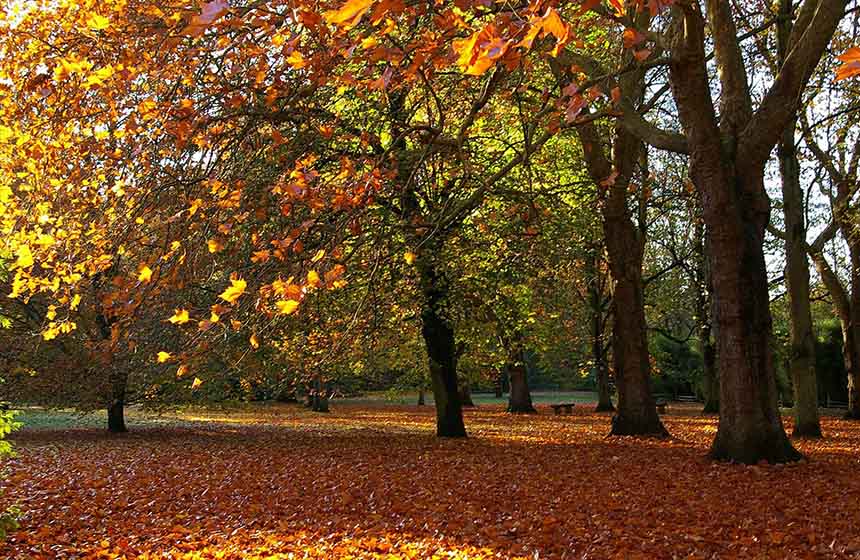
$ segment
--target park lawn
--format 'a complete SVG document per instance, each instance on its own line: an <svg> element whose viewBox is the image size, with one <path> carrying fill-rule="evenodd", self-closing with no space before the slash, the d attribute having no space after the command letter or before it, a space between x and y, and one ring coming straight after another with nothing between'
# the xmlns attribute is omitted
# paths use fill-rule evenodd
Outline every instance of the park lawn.
<svg viewBox="0 0 860 560"><path fill-rule="evenodd" d="M537 416L508 416L498 404L466 411L470 439L441 441L433 436L434 414L430 407L345 403L323 416L289 405L250 406L232 410L187 410L160 416L131 411L128 434L113 437L90 424L80 428L38 422L12 435L18 456L7 460L2 500L22 508L21 526L0 548L0 558L167 558L187 560L205 558L703 558L856 557L860 552L860 509L855 504L860 487L860 425L829 416L822 421L827 440L797 443L810 460L796 465L744 466L708 462L705 455L716 428L716 417L699 415L696 405L672 405L664 419L674 440L606 438L611 417L578 405L573 415L552 415L544 405Z"/></svg>

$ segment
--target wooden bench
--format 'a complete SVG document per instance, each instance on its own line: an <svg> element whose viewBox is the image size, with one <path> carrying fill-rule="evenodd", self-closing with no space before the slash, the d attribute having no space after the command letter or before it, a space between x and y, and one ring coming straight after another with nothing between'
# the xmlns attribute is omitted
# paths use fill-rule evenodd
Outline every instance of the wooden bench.
<svg viewBox="0 0 860 560"><path fill-rule="evenodd" d="M658 414L665 414L666 412L667 405L667 401L662 399L659 399L655 401L656 409Z"/></svg>
<svg viewBox="0 0 860 560"><path fill-rule="evenodd" d="M557 415L562 413L563 410L567 414L571 414L576 403L556 403L549 406L555 411L553 412Z"/></svg>
<svg viewBox="0 0 860 560"><path fill-rule="evenodd" d="M694 395L678 395L677 397L677 401L682 402L689 402L693 403L698 401L698 398Z"/></svg>

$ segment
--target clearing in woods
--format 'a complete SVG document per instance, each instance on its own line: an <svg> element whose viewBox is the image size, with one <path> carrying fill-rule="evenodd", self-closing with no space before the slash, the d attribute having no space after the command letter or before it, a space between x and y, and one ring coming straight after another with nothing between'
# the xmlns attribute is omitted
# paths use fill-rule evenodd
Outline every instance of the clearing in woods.
<svg viewBox="0 0 860 560"><path fill-rule="evenodd" d="M825 440L796 442L810 461L788 466L744 466L714 463L704 458L716 428L716 418L698 414L698 405L673 406L664 418L675 440L608 438L610 415L590 413L591 406L576 406L572 415L553 416L544 404L539 416L510 416L494 404L467 411L468 440L439 440L433 436L434 416L432 408L364 404L338 405L329 415L314 414L295 406L255 407L236 412L185 412L156 418L133 413L130 433L117 438L93 427L71 429L49 425L14 433L17 456L8 460L5 499L22 507L21 527L0 548L2 558L169 558L186 560L208 558L524 558L821 557L851 557L860 553L860 512L854 497L860 494L860 426L835 418L824 418Z"/></svg>

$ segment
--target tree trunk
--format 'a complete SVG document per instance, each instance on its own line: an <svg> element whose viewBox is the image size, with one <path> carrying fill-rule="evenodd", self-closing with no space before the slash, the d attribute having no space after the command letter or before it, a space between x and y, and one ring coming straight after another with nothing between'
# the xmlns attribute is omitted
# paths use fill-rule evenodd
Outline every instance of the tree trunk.
<svg viewBox="0 0 860 560"><path fill-rule="evenodd" d="M806 250L806 231L803 208L803 195L799 181L799 167L794 142L794 126L785 133L779 147L780 169L782 177L782 184L786 237L785 243L786 259L785 275L790 309L790 344L789 369L794 389L794 408L795 424L793 435L799 437L822 437L818 409L817 385L815 369L815 348L810 300L809 271Z"/></svg>
<svg viewBox="0 0 860 560"><path fill-rule="evenodd" d="M417 196L412 186L413 169L406 142L406 135L400 132L406 120L405 105L407 91L403 90L389 96L389 112L392 123L391 136L396 139L392 147L392 152L397 158L397 182L402 186L400 219L405 236L417 255L415 263L422 295L421 330L428 356L431 386L433 392L437 418L437 437L466 437L461 400L458 388L457 364L458 358L454 329L445 316L445 308L448 304L448 282L444 272L437 264L444 248L444 232L435 232L427 236L415 224L427 223Z"/></svg>
<svg viewBox="0 0 860 560"><path fill-rule="evenodd" d="M769 296L763 245L767 214L739 196L737 184L711 184L712 175L702 173L696 175L707 193L705 215L708 222L712 252L710 261L716 298L719 335L718 347L720 374L720 424L711 452L713 458L734 460L749 464L764 460L775 463L797 460L801 456L792 446L785 433L778 405L773 359L771 349L772 324L769 307ZM725 162L724 169L731 169L731 162Z"/></svg>
<svg viewBox="0 0 860 560"><path fill-rule="evenodd" d="M528 384L528 375L524 351L520 349L512 353L511 359L507 368L509 373L510 393L507 412L521 414L537 413L533 405Z"/></svg>
<svg viewBox="0 0 860 560"><path fill-rule="evenodd" d="M765 229L769 221L770 203L764 187L764 162L751 156L761 154L735 153L737 128L748 123L751 102L744 96L746 75L735 75L735 68L721 67L724 86L731 88L731 95L724 95L721 101L726 112L718 123L712 100L704 46L706 42L705 23L698 4L678 6L671 36L673 51L669 66L671 86L690 153L689 174L701 197L710 257L709 261L716 302L720 389L720 422L711 450L711 457L750 464L765 460L774 464L801 459L786 435L778 407L771 341L772 325L766 268L763 247ZM733 29L719 29L721 53L720 63L726 65L737 63L736 53L727 45L736 40ZM725 4L716 4L720 11L709 14L724 27L733 25L724 12Z"/></svg>
<svg viewBox="0 0 860 560"><path fill-rule="evenodd" d="M823 254L819 252L811 253L813 262L832 299L835 310L839 318L842 336L842 346L844 366L848 377L849 408L846 417L855 418L857 413L852 410L852 406L856 408L858 401L856 392L852 399L852 388L857 378L857 369L860 365L860 347L858 347L857 331L854 327L856 313L853 304L854 296L849 297L840 280L833 271L827 262Z"/></svg>
<svg viewBox="0 0 860 560"><path fill-rule="evenodd" d="M324 386L321 376L317 375L312 399L312 410L315 412L328 413L329 409L328 388Z"/></svg>
<svg viewBox="0 0 860 560"><path fill-rule="evenodd" d="M616 411L611 399L611 390L610 386L603 340L605 323L604 318L602 281L598 255L599 251L596 247L588 260L589 288L589 310L591 314L591 351L598 396L598 403L594 411L599 412Z"/></svg>
<svg viewBox="0 0 860 560"><path fill-rule="evenodd" d="M585 125L577 127L586 162L592 179L600 189L608 189L601 205L602 222L612 285L612 308L614 320L612 338L615 378L618 391L617 414L613 417L611 435L668 435L657 413L650 380L650 360L647 341L642 274L642 264L645 240L644 233L634 225L628 206L628 192L642 148L642 143L619 125L615 129L612 146L612 163L604 155L601 140L594 126Z"/></svg>
<svg viewBox="0 0 860 560"><path fill-rule="evenodd" d="M463 407L477 407L472 399L470 385L465 379L459 386L460 399Z"/></svg>
<svg viewBox="0 0 860 560"><path fill-rule="evenodd" d="M845 215L843 210L834 210L834 216L841 234L848 245L851 267L851 279L850 294L845 288L826 260L819 247L809 254L830 295L839 318L843 337L843 359L847 375L848 407L845 418L860 419L860 239L852 231L853 224L851 218ZM841 181L837 186L840 200L848 200L850 192L846 181Z"/></svg>
<svg viewBox="0 0 860 560"><path fill-rule="evenodd" d="M666 430L659 418L651 389L649 356L644 311L644 298L641 271L643 248L630 223L612 224L608 219L605 228L613 286L613 325L612 342L616 385L618 389L618 401L617 412L612 421L612 435L668 435Z"/></svg>
<svg viewBox="0 0 860 560"><path fill-rule="evenodd" d="M418 400L417 405L420 406L425 406L425 390L422 386L419 390Z"/></svg>
<svg viewBox="0 0 860 560"><path fill-rule="evenodd" d="M465 437L466 433L463 419L462 406L458 389L457 362L457 355L454 331L452 327L443 315L448 293L447 281L437 268L434 261L442 248L428 242L422 249L416 262L424 301L424 307L421 315L423 335L428 354L430 375L437 416L437 437Z"/></svg>
<svg viewBox="0 0 860 560"><path fill-rule="evenodd" d="M591 350L598 396L598 401L595 412L605 412L616 411L611 399L611 391L603 341L604 329L603 296L601 288L600 273L597 256L597 250L589 260L590 264L589 305L591 316Z"/></svg>
<svg viewBox="0 0 860 560"><path fill-rule="evenodd" d="M496 378L494 388L494 394L495 398L502 398L504 394L503 387L504 382L503 378L505 374L503 369L498 372Z"/></svg>
<svg viewBox="0 0 860 560"><path fill-rule="evenodd" d="M782 182L783 208L784 212L786 265L785 274L790 310L790 344L789 369L794 389L794 410L795 423L793 435L797 437L821 437L815 365L815 345L810 300L809 271L806 249L806 228L804 212L804 197L800 182L800 170L795 141L797 119L793 119L785 129L778 147L779 166ZM777 27L780 64L784 61L789 49L788 44L792 26L792 1L782 0L780 4L781 19Z"/></svg>
<svg viewBox="0 0 860 560"><path fill-rule="evenodd" d="M712 339L713 309L713 289L707 262L707 252L705 248L705 229L702 221L698 218L695 225L695 250L697 255L696 272L696 317L698 322L699 338L699 347L702 358L703 370L703 389L705 400L703 413L719 413L719 380L716 361L716 347Z"/></svg>
<svg viewBox="0 0 860 560"><path fill-rule="evenodd" d="M851 260L851 280L849 337L845 348L849 348L851 368L848 368L848 360L846 360L848 403L848 410L845 418L860 420L860 242L854 233L848 241Z"/></svg>
<svg viewBox="0 0 860 560"><path fill-rule="evenodd" d="M124 395L116 395L114 399L107 410L108 422L108 431L111 433L122 433L127 432L124 416Z"/></svg>
<svg viewBox="0 0 860 560"><path fill-rule="evenodd" d="M700 350L702 354L703 364L703 372L705 399L703 413L715 414L719 412L719 396L720 390L716 351L716 346L710 338L710 324L700 329L700 336L707 336L707 339L701 337L700 344Z"/></svg>

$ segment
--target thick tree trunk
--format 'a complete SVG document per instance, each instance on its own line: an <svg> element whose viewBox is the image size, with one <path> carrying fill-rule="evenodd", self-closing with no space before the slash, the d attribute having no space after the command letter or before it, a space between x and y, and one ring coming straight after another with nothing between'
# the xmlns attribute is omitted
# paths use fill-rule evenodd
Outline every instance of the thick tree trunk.
<svg viewBox="0 0 860 560"><path fill-rule="evenodd" d="M104 361L101 365L108 370L108 381L110 389L109 403L107 408L108 432L113 433L122 433L127 432L124 416L124 410L128 378L126 371L117 368L111 361L112 352L107 352L102 355ZM112 341L112 322L103 311L96 315L96 320L102 339L106 342ZM111 351L113 349L111 342Z"/></svg>
<svg viewBox="0 0 860 560"><path fill-rule="evenodd" d="M448 288L446 280L436 267L434 260L441 248L428 244L422 250L417 261L421 287L424 298L424 307L421 315L423 335L428 354L430 375L437 416L437 436L442 437L465 437L466 433L458 385L457 366L457 354L454 330L443 315L444 308L447 303Z"/></svg>
<svg viewBox="0 0 860 560"><path fill-rule="evenodd" d="M107 409L108 425L108 431L112 433L122 433L127 432L124 416L124 395L115 396L115 398Z"/></svg>
<svg viewBox="0 0 860 560"><path fill-rule="evenodd" d="M605 228L613 286L613 315L614 319L612 341L616 385L618 389L618 401L617 412L612 421L612 435L668 435L657 414L650 381L650 367L644 311L644 296L641 274L642 244L636 237L632 224L612 224L607 220Z"/></svg>
<svg viewBox="0 0 860 560"><path fill-rule="evenodd" d="M397 180L403 189L401 196L401 219L406 237L413 246L417 255L415 263L422 295L421 330L428 356L431 386L433 392L437 418L437 437L466 437L457 373L458 351L453 327L445 316L445 308L448 304L448 282L436 259L441 258L445 232L436 232L427 238L415 227L416 223L426 223L421 206L412 185L413 170L404 134L399 133L406 120L405 110L406 90L390 95L389 113L392 121L392 137L396 139L391 152L397 156Z"/></svg>
<svg viewBox="0 0 860 560"><path fill-rule="evenodd" d="M628 192L641 151L641 142L619 126L615 129L612 146L612 163L606 158L596 129L588 124L577 128L586 162L593 181L608 191L601 205L602 221L612 285L612 307L614 320L612 338L615 377L618 394L617 414L613 417L611 434L616 435L651 435L666 436L667 432L657 413L650 380L650 361L647 341L642 274L642 263L645 242L644 235L633 223L628 206Z"/></svg>
<svg viewBox="0 0 860 560"><path fill-rule="evenodd" d="M763 183L764 162L753 157L756 153L735 154L738 127L748 126L751 106L743 68L735 68L742 62L732 42L736 40L731 18L725 3L714 3L709 14L719 27L719 63L724 87L728 88L721 100L725 114L718 123L710 94L710 85L704 50L706 40L704 19L697 4L678 6L672 34L673 51L670 66L670 81L690 153L690 176L701 197L710 253L710 266L716 302L720 388L720 422L711 450L712 458L749 463L765 460L774 464L801 458L785 434L779 410L771 344L772 325L764 251L764 232L769 220L770 204Z"/></svg>
<svg viewBox="0 0 860 560"><path fill-rule="evenodd" d="M423 387L419 389L418 401L417 404L419 406L425 406L425 390Z"/></svg>
<svg viewBox="0 0 860 560"><path fill-rule="evenodd" d="M507 412L511 413L528 414L537 412L534 407L532 401L528 381L528 373L523 350L514 351L507 368L509 373L510 393Z"/></svg>
<svg viewBox="0 0 860 560"><path fill-rule="evenodd" d="M793 433L794 437L821 437L815 364L815 345L810 300L809 271L806 249L806 228L804 212L804 198L800 183L800 170L795 141L796 119L792 119L784 131L778 147L779 166L782 182L786 262L785 274L790 310L790 344L789 369L794 389L794 409L795 424ZM781 19L777 27L779 62L784 62L789 50L789 42L792 26L792 1L784 0L780 2Z"/></svg>
<svg viewBox="0 0 860 560"><path fill-rule="evenodd" d="M710 261L717 304L719 336L718 347L720 374L720 425L710 454L715 458L754 463L763 460L774 463L796 460L801 456L792 446L785 433L779 411L772 353L770 349L772 326L763 244L767 212L755 211L755 205L743 200L739 195L736 184L708 184L714 177L702 172L698 179L707 193L705 215L708 222L712 253ZM731 169L731 162L725 162L724 169Z"/></svg>

